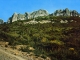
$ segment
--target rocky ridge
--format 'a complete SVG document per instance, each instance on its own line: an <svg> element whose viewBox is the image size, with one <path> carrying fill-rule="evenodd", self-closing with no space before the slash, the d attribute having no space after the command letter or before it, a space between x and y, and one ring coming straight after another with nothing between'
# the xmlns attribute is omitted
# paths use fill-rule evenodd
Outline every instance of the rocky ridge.
<svg viewBox="0 0 80 60"><path fill-rule="evenodd" d="M19 13L15 13L12 15L13 16L9 18L8 23L13 22L19 20L24 20L31 19L41 16L48 16L49 15L47 11L45 10L40 9L40 10L32 12L33 13L27 13L27 12L24 14L19 14L21 13L17 14Z"/></svg>
<svg viewBox="0 0 80 60"><path fill-rule="evenodd" d="M75 10L70 10L67 8L65 9L61 10L63 9L57 10L53 13L51 14L54 16L80 16L80 14Z"/></svg>
<svg viewBox="0 0 80 60"><path fill-rule="evenodd" d="M25 20L32 19L32 20L38 17L45 16L79 16L80 18L80 13L79 13L75 10L70 10L67 8L65 9L62 10L62 9L57 10L51 14L49 14L46 10L40 9L36 11L31 12L33 13L29 13L25 12L24 14L16 13L14 13L8 20L7 22L10 23L20 20ZM3 24L3 20L1 18L0 20L0 24Z"/></svg>
<svg viewBox="0 0 80 60"><path fill-rule="evenodd" d="M46 10L40 9L31 13L29 13L25 12L25 14L15 13L12 15L13 16L9 18L8 23L13 22L19 20L24 20L31 19L35 19L36 17L45 16L50 16L48 15L57 16L79 16L80 18L80 14L75 10L70 10L67 8L65 9L61 10L63 9L57 10L53 13L51 14L49 14Z"/></svg>

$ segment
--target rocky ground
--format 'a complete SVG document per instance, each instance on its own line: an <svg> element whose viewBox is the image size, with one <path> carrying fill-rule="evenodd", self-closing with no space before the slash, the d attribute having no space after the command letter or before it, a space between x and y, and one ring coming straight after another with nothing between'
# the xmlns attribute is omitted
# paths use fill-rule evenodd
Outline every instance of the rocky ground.
<svg viewBox="0 0 80 60"><path fill-rule="evenodd" d="M2 45L0 45L0 60L50 60L50 58L46 57L48 58L44 59L40 57L35 56L32 52L29 54L27 52L23 52L16 49L12 49L11 47L6 47Z"/></svg>
<svg viewBox="0 0 80 60"><path fill-rule="evenodd" d="M0 60L27 60L19 56L17 56L17 54L11 52L14 52L8 49L10 48L0 47Z"/></svg>

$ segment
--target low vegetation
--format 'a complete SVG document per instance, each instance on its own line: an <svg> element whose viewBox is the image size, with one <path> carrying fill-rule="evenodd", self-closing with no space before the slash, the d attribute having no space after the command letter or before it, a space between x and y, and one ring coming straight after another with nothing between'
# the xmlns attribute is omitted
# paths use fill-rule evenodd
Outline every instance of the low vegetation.
<svg viewBox="0 0 80 60"><path fill-rule="evenodd" d="M44 17L47 19L45 20L50 20L51 22L49 23L39 24L41 23L33 24L24 24L22 23L26 21L27 20L23 21L17 21L10 24L1 24L0 27L0 41L6 41L10 43L8 44L14 46L17 45L25 45L28 47L19 49L25 52L29 52L28 53L32 52L37 56L39 56L45 58L48 56L49 57L53 60L80 60L80 17L53 17L51 16L47 18L48 17ZM58 22L61 20L66 20L69 22L67 23L62 23ZM38 18L35 19L41 21L39 20L41 18L39 16L39 19ZM51 23L54 21L56 21L56 23ZM28 49L31 47L33 49ZM74 20L71 22L69 21Z"/></svg>

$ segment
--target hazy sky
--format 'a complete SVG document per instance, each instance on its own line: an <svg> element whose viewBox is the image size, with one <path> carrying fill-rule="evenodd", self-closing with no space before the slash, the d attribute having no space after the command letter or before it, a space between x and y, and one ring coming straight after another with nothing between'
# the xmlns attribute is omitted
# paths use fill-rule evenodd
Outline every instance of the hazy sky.
<svg viewBox="0 0 80 60"><path fill-rule="evenodd" d="M2 20L7 21L10 16L13 16L11 15L15 12L23 14L26 12L32 12L36 10L43 9L47 10L50 14L51 13L58 9L62 9L69 8L71 10L77 10L80 14L80 8L79 10L80 6L80 0L0 0L0 19L4 19Z"/></svg>

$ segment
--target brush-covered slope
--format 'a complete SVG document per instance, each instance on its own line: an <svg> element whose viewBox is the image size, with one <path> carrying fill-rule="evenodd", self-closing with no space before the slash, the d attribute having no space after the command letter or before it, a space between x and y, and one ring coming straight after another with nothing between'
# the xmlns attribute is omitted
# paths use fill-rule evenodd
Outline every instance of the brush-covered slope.
<svg viewBox="0 0 80 60"><path fill-rule="evenodd" d="M64 17L58 16L56 17L52 16L51 16L47 19L51 21L50 23L46 23L42 24L41 23L33 24L23 24L28 21L27 20L23 21L19 20L21 21L16 21L12 23L8 24L4 24L0 25L0 41L7 41L10 43L8 44L14 46L17 45L24 45L29 46L25 48L21 48L20 50L26 52L32 52L37 56L39 56L45 58L48 56L53 60L80 60L80 17ZM34 49L35 50L31 50L27 48L29 47L33 47ZM65 20L69 21L66 23L62 23L59 21L67 21ZM37 19L39 18L36 19L38 20L41 18Z"/></svg>

